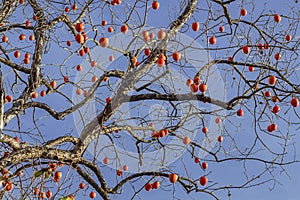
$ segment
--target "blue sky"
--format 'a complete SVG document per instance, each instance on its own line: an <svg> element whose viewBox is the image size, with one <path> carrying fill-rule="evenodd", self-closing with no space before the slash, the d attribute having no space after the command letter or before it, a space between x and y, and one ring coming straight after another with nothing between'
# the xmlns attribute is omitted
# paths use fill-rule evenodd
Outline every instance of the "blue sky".
<svg viewBox="0 0 300 200"><path fill-rule="evenodd" d="M232 198L228 198L228 190L222 190L216 193L220 199L228 199L232 200L239 199L249 200L256 199L284 199L294 200L298 199L298 186L300 183L300 164L294 164L285 168L289 176L279 169L275 170L273 175L279 181L271 191L268 189L273 187L273 181L260 186L246 189L236 189L230 190ZM209 164L208 170L204 172L199 165L195 164L189 153L185 154L167 168L174 169L179 173L191 175L193 177L198 178L204 174L208 174L209 180L221 186L233 184L239 185L244 178L244 172L243 163L233 162L225 162L219 163L211 162L209 157L201 158L201 160L206 160ZM291 0L285 2L277 0L273 1L265 0L255 1L255 5L250 1L238 1L229 5L229 12L235 18L239 18L239 11L242 6L248 10L248 15L242 19L252 21L251 14L255 18L263 9L265 13L277 13L286 15L292 5L298 11L300 6L296 6ZM161 181L161 188L147 192L143 189L138 195L142 200L158 199L172 199L173 195L178 199L201 199L208 200L213 198L206 194L193 192L188 195L185 192L178 184L172 185L166 180L159 178L154 179ZM246 111L244 116L240 118L233 116L230 122L224 122L228 132L235 132L233 135L242 146L246 146L253 138L253 132L254 128L253 123L252 113ZM62 133L67 133L73 135L78 136L77 129L74 128L74 124L73 115L60 122L56 121L50 117L43 118L38 122L40 130L44 134L46 139L52 139L58 136ZM160 1L160 6L159 10L149 12L147 24L152 27L166 28L170 22L170 18L173 19L178 16L179 8L178 1ZM58 100L59 94L51 94L45 99L39 98L39 101L48 103L58 110L68 107L68 102ZM207 1L199 1L198 5L200 8L187 23L190 24L194 21L205 22L202 20L206 18ZM76 57L75 59L67 62L69 68L61 70L63 74L67 73L71 78L78 77L78 73L71 70L75 66L82 61L80 57ZM46 55L44 61L45 66L62 60L67 53L58 55L55 51ZM116 179L121 180L115 174L115 170L100 164L109 184L115 183ZM247 162L247 173L251 176L264 169L264 165L256 162ZM31 117L32 109L26 115L22 117L23 129L26 130L33 126ZM127 183L118 199L129 199L132 195L132 188ZM262 135L266 142L277 150L277 141L268 136ZM53 76L58 77L58 72L49 67L44 69L44 73L51 77ZM212 58L226 58L227 54L219 50L218 53L210 52ZM276 27L276 31L284 31L287 26L288 20L283 19L281 24ZM116 62L108 68L119 67L124 67L125 59L121 58ZM67 86L60 89L71 96L73 91L71 86ZM102 100L109 95L113 95L113 91L100 91ZM149 178L148 176L143 180L139 180L134 183L142 188ZM218 48L228 44L228 40L219 39L217 43ZM228 86L227 99L236 94ZM36 118L44 117L45 113L41 111L36 111ZM197 34L189 30L185 34L190 37L194 38ZM60 38L67 40L70 33L61 33ZM196 41L205 46L206 38L200 38ZM16 118L9 125L10 128L16 129ZM225 136L223 146L229 147L231 145ZM300 141L300 137L297 135L291 139L298 144ZM215 34L218 35L218 27L215 27L209 35ZM80 191L77 199L82 198L85 193ZM250 74L246 72L247 76L255 78L255 73ZM18 20L22 21L20 16L14 16L14 20ZM189 165L189 171L185 173L185 165ZM267 176L262 176L262 180L267 180L271 177ZM295 127L292 127L289 131L296 133ZM240 128L234 127L231 122L235 122ZM267 156L263 150L260 154L262 157ZM208 107L210 106L199 103L199 106ZM291 115L285 115L284 117L289 118L294 117ZM299 36L299 29L296 33L295 37ZM203 136L198 136L195 138L200 140ZM214 117L207 117L207 122ZM228 27L224 21L225 31ZM245 59L242 56L238 55L237 58ZM214 5L213 9L221 7ZM284 132L284 126L279 129ZM92 190L87 189L87 195ZM124 177L131 174L124 173ZM122 141L130 142L130 139ZM192 73L187 75L193 77ZM154 104L156 102L152 102L148 105ZM296 154L300 153L297 149ZM20 136L26 138L29 136ZM76 181L78 177L74 177Z"/></svg>

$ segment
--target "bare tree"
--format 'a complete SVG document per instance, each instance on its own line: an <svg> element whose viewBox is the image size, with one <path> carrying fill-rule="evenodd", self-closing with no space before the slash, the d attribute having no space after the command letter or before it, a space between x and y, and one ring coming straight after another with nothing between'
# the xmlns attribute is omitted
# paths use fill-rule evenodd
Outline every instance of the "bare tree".
<svg viewBox="0 0 300 200"><path fill-rule="evenodd" d="M1 156L0 163L2 188L1 199L60 199L68 200L85 196L100 199L143 199L143 192L158 189L168 191L173 199L180 198L175 191L183 191L191 198L205 194L216 200L227 195L230 200L231 191L267 185L272 189L279 181L278 174L287 173L286 166L298 163L297 146L294 139L299 128L299 43L299 11L297 3L292 1L284 5L287 9L277 12L261 1L211 0L204 1L192 0L164 1L134 0L70 1L2 0L0 11L0 31L2 39L0 46L0 104ZM224 179L224 171L238 176L233 180ZM234 172L230 172L230 165L235 165Z"/></svg>

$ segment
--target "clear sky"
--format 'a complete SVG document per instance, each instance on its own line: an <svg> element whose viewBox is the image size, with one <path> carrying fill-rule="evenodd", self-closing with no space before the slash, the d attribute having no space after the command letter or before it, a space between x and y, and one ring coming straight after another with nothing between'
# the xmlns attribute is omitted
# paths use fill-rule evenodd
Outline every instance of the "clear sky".
<svg viewBox="0 0 300 200"><path fill-rule="evenodd" d="M271 181L263 185L242 189L234 189L230 190L231 196L228 198L228 190L221 190L215 193L221 199L237 200L241 199L246 200L259 199L270 200L276 199L299 200L299 195L298 190L300 183L300 164L297 163L283 168L287 171L281 171L278 167L275 171L270 170L278 182ZM195 164L189 153L186 152L176 161L165 167L169 169L174 169L183 174L198 178L204 174L208 174L210 180L209 184L216 183L216 187L230 185L239 185L245 181L245 168L242 162L230 162L232 161L217 163L209 161L213 158L207 157L201 157L200 160L206 160L209 164L208 170L204 172L199 165ZM276 13L288 15L291 7L299 12L299 5L296 5L293 0L280 1L278 0L246 0L231 3L228 7L230 14L233 18L239 18L240 10L242 6L248 10L248 15L242 19L251 21L257 17L261 12L273 14ZM206 194L192 192L188 195L177 183L173 186L168 181L161 178L154 179L161 181L161 188L147 192L142 188L148 179L143 180L138 180L133 183L140 186L141 192L133 199L154 200L181 199L196 199L209 200L214 198ZM252 113L246 111L244 116L240 118L233 116L230 122L224 121L226 127L228 132L234 132L234 136L241 146L247 147L248 142L252 140L254 135L254 127ZM147 27L163 28L167 28L171 20L178 16L179 8L179 4L178 0L161 0L159 10L149 12L147 23ZM52 139L58 136L62 133L69 133L77 137L79 130L75 128L76 114L60 122L48 117L37 120L41 130L46 139ZM202 23L207 19L207 1L199 0L198 5L200 9L191 17L193 18L186 23L190 25L195 21ZM39 99L41 102L45 101L59 110L66 108L69 104L64 101L58 101L59 94L51 94L45 99ZM115 170L101 164L102 158L98 160L108 183L112 184L121 178L115 177ZM264 170L264 164L256 162L250 161L247 164L247 173L250 177L260 171ZM43 65L48 65L61 59L68 54L57 54L51 52L45 56ZM117 199L126 200L132 197L132 187L128 183L122 190L122 195ZM23 129L26 130L33 125L31 116L27 114L26 116L21 116L23 124ZM228 53L223 51L213 52L208 52L211 58L226 58L233 50ZM120 69L126 67L124 58L120 58L115 63L108 67L108 69L116 67ZM284 18L276 30L283 32L288 25L288 20ZM61 91L74 97L74 91L71 86L62 87ZM196 33L184 27L183 35L192 38L196 37ZM49 77L59 75L51 67L47 67L43 72L49 75ZM70 78L82 78L77 73L69 69L61 73L69 73ZM266 138L266 143L278 150L276 140ZM220 39L217 43L217 47L221 47L228 44L228 38L224 39ZM79 56L67 64L74 66L82 61ZM205 47L207 38L198 38L197 43ZM252 32L246 35L252 41L256 41L256 34ZM109 95L113 95L113 91L106 91L101 93L106 95L101 96L102 100ZM67 39L70 35L67 31L61 33L60 38ZM226 94L225 99L230 99L234 93L229 89ZM9 128L16 129L16 118L9 124ZM77 199L86 198L85 191L78 193ZM300 136L296 135L291 142L300 143ZM41 111L36 111L36 119L46 114ZM231 145L225 136L223 145L227 147ZM218 25L208 35L215 33L219 36L218 29ZM148 106L154 109L157 102L148 102ZM215 131L225 132L222 128L209 124L215 128ZM270 174L261 176L262 180L270 180ZM225 19L222 24L225 28L225 32L229 29ZM203 140L202 136L196 135L194 140ZM293 38L299 38L299 30L297 30ZM257 153L265 158L265 150ZM127 144L131 141L125 139L120 145ZM222 9L214 3L212 9ZM201 103L197 106L210 107L206 104ZM299 161L299 148L295 152ZM191 77L195 74L185 74L184 77ZM293 134L297 133L294 126L291 130ZM14 16L14 20L21 20L19 16ZM214 121L214 117L208 117L208 121ZM288 115L283 116L288 119L294 116ZM106 56L111 54L111 52L102 53ZM234 127L231 122L234 122L239 128ZM255 73L246 75L255 77ZM184 171L187 164L189 171ZM74 177L74 182L78 180L78 177ZM92 55L98 55L95 50ZM124 176L130 175L130 173L124 173ZM127 150L133 146L126 146ZM218 95L211 92L211 95ZM158 108L163 110L163 106ZM91 189L87 189L88 194ZM214 86L221 87L219 84ZM228 85L224 86L227 90ZM113 53L117 57L117 53ZM209 130L214 130L213 127ZM90 156L87 151L87 156Z"/></svg>
<svg viewBox="0 0 300 200"><path fill-rule="evenodd" d="M272 182L262 185L246 189L235 189L231 190L231 198L228 197L228 191L222 191L218 193L221 200L226 199L235 200L239 199L248 200L259 199L270 200L279 199L298 200L299 198L300 170L300 164L297 163L290 166L286 167L286 171L281 173L277 171L274 175L278 181L274 186ZM228 6L230 14L234 17L238 18L242 3L244 3L243 7L248 10L248 14L244 19L251 21L252 12L254 12L253 16L254 20L264 9L264 12L277 13L285 15L293 5L295 10L299 10L299 3L296 7L293 0L284 1L274 0L276 1L264 0L260 0L258 1L236 1ZM209 178L219 183L230 184L238 183L237 180L240 180L240 176L243 176L243 166L234 162L216 163L209 164L209 170L212 172ZM158 11L150 13L148 23L152 26L165 26L170 22L168 17L172 14L171 10L169 14L166 10L170 10L177 5L177 1L160 1L161 8ZM237 132L241 137L241 142L243 143L247 142L248 134L253 134L253 121L248 119L253 116L246 114L243 119L236 119L236 122L242 124L242 128ZM160 189L156 191L147 192L144 190L141 194L141 199L147 200L158 199L171 199L173 194L172 191ZM179 199L201 199L203 200L214 199L208 195L202 194L192 193L188 195L179 187L175 187L175 196ZM249 169L249 172L263 169L261 165L254 162L250 165L253 169ZM190 173L193 174L202 173L201 167L195 166ZM192 159L186 155L188 158L184 157L183 160L185 160L187 165L195 165ZM200 12L193 17L195 21L203 22ZM205 1L199 1L199 7L205 9L207 5ZM299 135L293 138L293 141L299 144L300 139ZM288 27L287 20L282 20L282 27ZM173 165L181 166L182 162L177 160ZM194 32L186 32L186 34L192 37L194 36ZM299 38L299 28L295 37ZM263 180L267 180L271 177L265 176ZM221 46L223 41L218 41L218 45ZM300 153L299 148L296 153L296 155ZM190 24L194 20L189 20ZM296 130L292 131L297 134ZM228 28L225 24L225 29Z"/></svg>
<svg viewBox="0 0 300 200"><path fill-rule="evenodd" d="M274 175L278 181L277 183L271 182L255 187L244 189L235 189L231 190L231 198L228 197L228 191L224 190L217 193L222 200L227 199L234 200L241 199L245 200L262 199L269 200L278 199L299 200L299 194L298 190L300 182L300 164L297 163L287 167L285 172L275 171ZM243 2L243 7L248 10L248 15L243 19L251 21L251 16L255 19L264 9L264 12L270 11L272 14L277 13L286 15L291 6L295 6L293 9L299 10L299 6L296 6L292 0L286 1L281 1L277 0L273 1L265 0L260 0L258 1L236 1L228 6L230 15L236 18L239 18L239 11ZM243 166L234 162L225 162L223 163L213 163L209 165L209 171L213 172L209 176L211 180L227 185L234 184L238 185L242 183L238 181L243 174ZM160 9L155 12L150 12L148 19L148 24L155 27L158 26L165 27L170 22L168 17L172 16L172 8L178 6L177 1L160 1ZM243 119L236 119L237 123L242 125L242 127L237 134L241 136L239 141L246 144L249 134L253 134L253 121L248 119L253 116L246 114ZM173 195L172 187L168 187L168 190L160 189L155 191L147 192L143 190L140 195L141 199L146 200L159 199L172 199ZM204 200L213 199L213 198L202 193L192 193L188 195L181 188L176 186L174 191L176 199L200 199ZM172 164L172 166L182 166L182 162L184 161L186 165L190 165L192 170L190 174L200 174L203 172L193 161L187 154L183 158ZM254 162L249 165L250 166L249 173L264 169L262 165ZM196 21L203 22L200 11L192 18ZM206 2L200 0L198 4L200 8L206 9ZM299 135L293 138L293 141L300 143L300 138ZM281 25L286 28L288 20L283 20ZM189 36L193 37L195 34L190 31L185 33ZM267 180L271 177L263 176L263 180ZM223 41L218 41L218 45L221 46ZM294 37L299 37L299 29L296 36ZM127 199L126 195L121 199ZM190 24L194 20L189 20ZM225 29L228 28L225 23ZM300 153L298 149L296 154ZM167 185L170 183L164 183Z"/></svg>

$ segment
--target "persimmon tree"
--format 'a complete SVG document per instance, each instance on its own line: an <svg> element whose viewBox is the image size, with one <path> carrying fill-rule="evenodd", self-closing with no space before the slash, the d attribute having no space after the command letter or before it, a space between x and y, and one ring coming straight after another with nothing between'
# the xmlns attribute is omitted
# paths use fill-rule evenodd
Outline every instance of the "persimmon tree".
<svg viewBox="0 0 300 200"><path fill-rule="evenodd" d="M262 1L210 0L205 1L193 0L163 1L138 0L66 1L2 0L0 11L0 104L1 156L0 163L2 188L1 199L81 199L85 197L100 199L144 199L151 193L164 193L166 199L181 199L187 197L218 199L229 198L236 190L267 186L272 189L279 183L283 172L288 173L287 166L299 163L297 152L296 133L299 129L299 20L298 3L292 1L282 6L289 9L276 10L270 3Z"/></svg>

